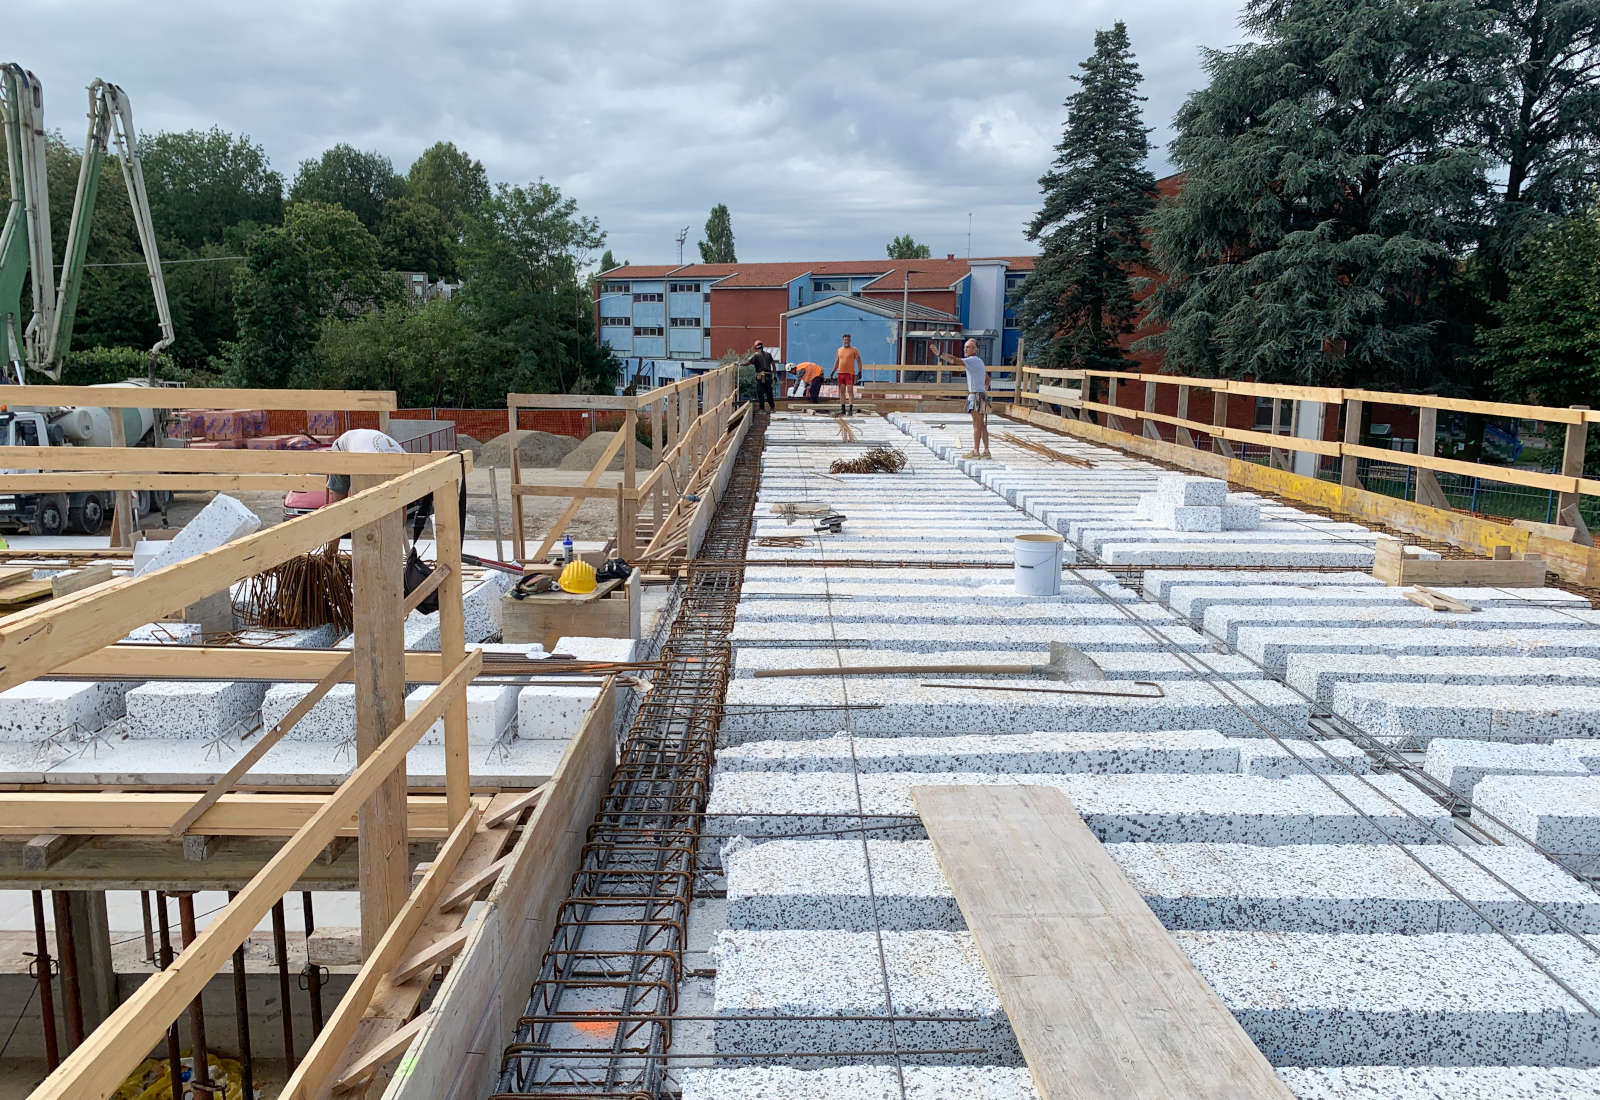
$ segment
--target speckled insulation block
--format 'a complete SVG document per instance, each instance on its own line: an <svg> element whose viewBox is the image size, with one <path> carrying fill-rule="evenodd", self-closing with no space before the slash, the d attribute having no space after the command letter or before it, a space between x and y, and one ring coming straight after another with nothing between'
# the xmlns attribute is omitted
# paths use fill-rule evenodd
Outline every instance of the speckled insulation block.
<svg viewBox="0 0 1600 1100"><path fill-rule="evenodd" d="M1297 653L1288 657L1285 683L1312 698L1320 708L1332 707L1335 686L1341 682L1369 683L1402 682L1460 685L1496 684L1525 686L1588 683L1600 685L1600 660L1570 657L1493 657L1464 655L1426 656L1315 653Z"/></svg>
<svg viewBox="0 0 1600 1100"><path fill-rule="evenodd" d="M354 738L356 710L354 683L335 684L284 736L286 740L297 741L340 743ZM271 686L266 692L261 707L263 729L270 729L283 719L314 685L307 683L285 683Z"/></svg>
<svg viewBox="0 0 1600 1100"><path fill-rule="evenodd" d="M930 841L868 840L865 856L860 837L729 843L721 853L727 884L728 928L738 930L836 929L869 932L875 925L894 930L929 929L960 931L966 927L953 893L938 866ZM872 890L869 895L866 861L870 856Z"/></svg>
<svg viewBox="0 0 1600 1100"><path fill-rule="evenodd" d="M1310 710L1301 696L1274 682L1262 681L1218 692L1211 683L1191 680L1160 683L1162 696L1071 694L1058 689L1076 686L1092 691L1147 692L1129 681L1096 681L1080 685L1044 680L1015 681L1018 688L1051 690L968 690L925 686L917 677L816 677L730 680L720 744L731 745L777 737L829 737L845 726L844 714L813 708L850 705L849 726L857 735L880 736L1001 733L1026 733L1040 730L1129 731L1212 729L1231 736L1265 736L1252 719L1263 721L1280 734L1292 736L1302 732ZM1238 698L1248 711L1230 703L1224 692Z"/></svg>
<svg viewBox="0 0 1600 1100"><path fill-rule="evenodd" d="M1193 843L1117 843L1106 849L1167 928L1413 934L1436 932L1478 933L1488 927L1446 884L1511 933L1556 932L1557 920L1582 933L1600 932L1600 895L1529 848L1485 846L1463 851L1450 845L1327 844L1271 846ZM779 930L807 928L871 931L874 895L882 927L961 930L964 921L929 842L869 840L873 892L869 896L861 840L856 837L733 843L723 850L730 928Z"/></svg>
<svg viewBox="0 0 1600 1100"><path fill-rule="evenodd" d="M1284 670L1289 655L1296 653L1341 653L1425 656L1457 655L1464 656L1573 657L1600 658L1600 630L1457 630L1442 628L1349 630L1294 626L1245 626L1238 631L1237 652L1277 672Z"/></svg>
<svg viewBox="0 0 1600 1100"><path fill-rule="evenodd" d="M1445 738L1435 738L1429 742L1423 762L1423 769L1464 799L1470 799L1478 782L1489 775L1588 775L1590 770L1565 749L1547 744L1509 744L1498 742Z"/></svg>
<svg viewBox="0 0 1600 1100"><path fill-rule="evenodd" d="M1524 847L1368 844L1262 846L1239 844L1113 844L1107 848L1159 918L1170 928L1315 932L1418 934L1436 932L1479 933L1493 930L1453 890L1510 933L1558 932L1557 921L1584 933L1600 932L1600 896L1542 856Z"/></svg>
<svg viewBox="0 0 1600 1100"><path fill-rule="evenodd" d="M1371 822L1379 822L1395 841L1434 844L1450 835L1449 814L1399 776L1266 778L1230 775L1104 775L973 773L838 773L722 772L717 775L707 808L706 832L722 837L801 836L816 832L860 827L863 813L871 824L888 826L872 835L884 839L920 838L923 832L909 793L911 787L931 785L1032 783L1058 787L1071 799L1089 827L1105 842L1229 842L1259 844L1380 843L1386 839Z"/></svg>
<svg viewBox="0 0 1600 1100"><path fill-rule="evenodd" d="M482 745L492 744L508 733L515 734L517 713L518 687L514 685L484 684L469 684L466 690L469 744ZM406 698L407 715L417 712L437 687L431 684L417 687ZM420 739L419 744L444 744L444 724L441 718Z"/></svg>
<svg viewBox="0 0 1600 1100"><path fill-rule="evenodd" d="M682 1084L681 1100L1039 1100L1026 1069L1000 1066L903 1066L861 1064L858 1058L855 1065L805 1070L779 1066L751 1066L720 1069L696 1068L679 1070L676 1074Z"/></svg>
<svg viewBox="0 0 1600 1100"><path fill-rule="evenodd" d="M1565 750L1592 772L1600 775L1600 739L1556 739L1550 743Z"/></svg>
<svg viewBox="0 0 1600 1100"><path fill-rule="evenodd" d="M233 729L242 722L251 723L261 706L267 687L265 683L244 681L228 682L179 681L175 682L148 682L129 691L125 698L127 719L125 729L129 737L141 739L208 740Z"/></svg>
<svg viewBox="0 0 1600 1100"><path fill-rule="evenodd" d="M1380 588L1385 586L1369 573L1352 570L1343 572L1309 573L1302 571L1222 571L1198 569L1161 571L1144 576L1142 585L1146 598L1168 603L1175 588L1193 586L1221 586L1226 587L1260 585L1265 586L1282 585L1351 588Z"/></svg>
<svg viewBox="0 0 1600 1100"><path fill-rule="evenodd" d="M1507 1066L1353 1066L1349 1067L1279 1067L1277 1074L1301 1100L1499 1100L1600 1100L1600 1070L1557 1067Z"/></svg>
<svg viewBox="0 0 1600 1100"><path fill-rule="evenodd" d="M1172 935L1266 1056L1276 1065L1453 1065L1494 1064L1594 1066L1600 1059L1600 1022L1498 935L1330 935L1271 932L1176 931ZM1600 959L1565 936L1518 936L1518 941L1588 997L1600 996Z"/></svg>
<svg viewBox="0 0 1600 1100"><path fill-rule="evenodd" d="M962 1017L950 1022L904 1021L895 1025L895 1038L902 1049L979 1048L984 1055L910 1055L905 1060L915 1064L1020 1063L1020 1053L972 938L966 933L935 931L882 932L882 961L888 973L889 991L880 978L879 937L867 932L805 931L728 931L720 933L714 953L717 967L714 1040L717 1051L786 1050L820 1054L775 1062L814 1067L835 1061L822 1052L891 1049L887 1023L846 1019L852 1016L886 1014L891 996L895 1012L909 1016Z"/></svg>
<svg viewBox="0 0 1600 1100"><path fill-rule="evenodd" d="M124 637L123 641L131 643L150 643L170 645L198 644L202 632L199 623L163 622L147 623L137 627Z"/></svg>
<svg viewBox="0 0 1600 1100"><path fill-rule="evenodd" d="M1180 506L1198 506L1219 507L1227 503L1227 484L1224 480L1177 474L1158 474L1155 493L1159 497Z"/></svg>
<svg viewBox="0 0 1600 1100"><path fill-rule="evenodd" d="M1261 525L1261 506L1259 502L1239 498L1235 494L1230 494L1226 503L1221 508L1222 529L1226 531L1253 530Z"/></svg>
<svg viewBox="0 0 1600 1100"><path fill-rule="evenodd" d="M255 531L261 526L260 517L239 501L224 494L218 494L209 502L136 573L144 575L219 547L232 540Z"/></svg>
<svg viewBox="0 0 1600 1100"><path fill-rule="evenodd" d="M516 735L523 739L567 739L578 730L583 716L599 696L600 686L537 684L520 689L517 697L516 710Z"/></svg>
<svg viewBox="0 0 1600 1100"><path fill-rule="evenodd" d="M1332 711L1370 733L1403 738L1406 744L1424 744L1437 736L1492 741L1529 742L1564 737L1600 736L1600 685L1544 685L1535 690L1517 686L1354 682L1335 685Z"/></svg>
<svg viewBox="0 0 1600 1100"><path fill-rule="evenodd" d="M552 652L569 654L577 660L590 661L629 662L635 660L639 643L634 639L620 638L575 636L559 638Z"/></svg>
<svg viewBox="0 0 1600 1100"><path fill-rule="evenodd" d="M1378 607L1410 610L1417 607L1406 599L1407 589L1397 587L1321 586L1306 584L1181 584L1168 587L1166 601L1173 611L1192 619L1202 618L1208 609L1216 605L1334 608ZM1445 588L1432 586L1437 591L1482 608L1524 608L1552 609L1542 598L1546 590L1526 590L1468 587ZM1561 591L1560 596L1570 598L1559 603L1576 609L1589 609L1589 601ZM1270 614L1263 617L1263 624L1274 617ZM1523 591L1529 592L1528 598L1517 594Z"/></svg>
<svg viewBox="0 0 1600 1100"><path fill-rule="evenodd" d="M806 646L797 643L794 647L736 646L734 677L751 678L756 669L813 668L823 675L842 666L883 664L948 665L1013 664L1044 665L1050 657L1044 649L988 650L952 649L886 657L884 651L856 647ZM1196 656L1151 649L1095 649L1079 647L1081 652L1098 666L1108 680L1142 679L1159 681L1205 679L1221 674L1231 679L1258 680L1265 677L1265 671L1236 654L1205 653ZM946 672L926 672L918 678L987 680L1006 677L997 674Z"/></svg>
<svg viewBox="0 0 1600 1100"><path fill-rule="evenodd" d="M1405 629L1421 627L1442 630L1485 631L1523 630L1534 637L1550 632L1591 632L1600 627L1600 612L1582 609L1562 610L1537 607L1485 607L1473 613L1443 613L1409 603L1388 607L1331 607L1309 602L1296 605L1261 605L1213 604L1204 611L1203 624L1206 632L1234 646L1241 626L1298 625L1332 632Z"/></svg>
<svg viewBox="0 0 1600 1100"><path fill-rule="evenodd" d="M1105 564L1120 566L1176 565L1215 566L1259 566L1265 568L1288 568L1298 566L1329 566L1371 568L1376 554L1372 548L1340 541L1248 544L1237 542L1134 542L1113 540L1100 543L1097 554Z"/></svg>
<svg viewBox="0 0 1600 1100"><path fill-rule="evenodd" d="M1498 835L1508 844L1523 843L1490 820L1491 815L1527 839L1560 857L1600 855L1600 777L1490 775L1479 781L1474 792L1473 820L1492 835Z"/></svg>
<svg viewBox="0 0 1600 1100"><path fill-rule="evenodd" d="M1011 735L927 737L833 737L818 739L750 742L718 751L718 771L931 771L968 771L1133 774L1148 772L1181 773L1239 773L1241 744L1213 730L1134 732L1039 732Z"/></svg>
<svg viewBox="0 0 1600 1100"><path fill-rule="evenodd" d="M1209 650L1212 643L1197 631L1175 619L1166 625L1151 621L1142 627L1135 623L1113 621L1072 626L1069 630L1056 623L1006 625L1000 622L932 624L925 630L908 630L903 623L853 623L835 626L824 620L806 623L738 622L728 637L736 649L766 647L789 649L797 645L836 645L842 648L867 648L900 653L930 653L960 648L972 650L1000 650L1023 649L1046 652L1051 641L1065 641L1085 651L1151 651L1170 646L1185 650ZM875 663L918 663L918 659L897 659Z"/></svg>
<svg viewBox="0 0 1600 1100"><path fill-rule="evenodd" d="M1124 623L1132 619L1158 624L1171 624L1172 616L1163 608L1134 602L1116 603L1109 601L1061 601L1045 598L1004 602L963 600L927 601L870 599L862 596L825 598L820 593L807 600L741 600L736 618L739 624L797 623L847 631L859 623L924 623L928 630L957 636L965 625L1011 622L1068 626L1083 624Z"/></svg>
<svg viewBox="0 0 1600 1100"><path fill-rule="evenodd" d="M1286 738L1281 742L1265 738L1241 738L1234 741L1241 751L1240 769L1244 774L1275 778L1287 778L1312 774L1366 774L1372 771L1372 761L1360 747L1345 739L1302 739Z"/></svg>
<svg viewBox="0 0 1600 1100"><path fill-rule="evenodd" d="M124 698L135 683L123 681L30 681L0 693L0 739L28 741L51 736L74 727L82 733L95 732L125 713Z"/></svg>

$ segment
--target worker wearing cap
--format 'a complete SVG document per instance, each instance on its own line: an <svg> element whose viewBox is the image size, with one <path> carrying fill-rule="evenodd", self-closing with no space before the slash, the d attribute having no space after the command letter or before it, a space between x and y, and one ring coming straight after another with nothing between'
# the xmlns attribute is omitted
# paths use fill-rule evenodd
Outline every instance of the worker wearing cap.
<svg viewBox="0 0 1600 1100"><path fill-rule="evenodd" d="M404 450L400 443L384 432L372 429L352 429L339 436L331 446L331 450L349 453L374 453L403 454ZM344 499L349 495L351 484L350 474L335 474L327 475L327 502L331 504Z"/></svg>
<svg viewBox="0 0 1600 1100"><path fill-rule="evenodd" d="M773 358L765 349L762 340L755 340L750 355L743 360L742 365L752 365L755 370L756 398L758 411L763 405L770 410L775 410L773 387L776 364Z"/></svg>

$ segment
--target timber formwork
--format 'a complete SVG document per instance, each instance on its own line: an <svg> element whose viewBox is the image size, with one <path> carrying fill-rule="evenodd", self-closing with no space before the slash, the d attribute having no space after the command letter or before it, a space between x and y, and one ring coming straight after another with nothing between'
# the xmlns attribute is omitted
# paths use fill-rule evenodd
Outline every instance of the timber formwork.
<svg viewBox="0 0 1600 1100"><path fill-rule="evenodd" d="M663 1083L695 883L696 852L732 656L729 638L742 585L744 558L756 499L765 420L747 434L698 559L689 564L679 609L659 658L659 670L625 737L612 785L589 833L576 874L513 1041L506 1047L497 1099L585 1100L656 1095Z"/></svg>

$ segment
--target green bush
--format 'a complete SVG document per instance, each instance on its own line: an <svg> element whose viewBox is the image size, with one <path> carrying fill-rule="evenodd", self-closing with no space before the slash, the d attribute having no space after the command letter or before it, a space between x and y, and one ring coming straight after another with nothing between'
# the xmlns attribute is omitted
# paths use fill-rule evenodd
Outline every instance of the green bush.
<svg viewBox="0 0 1600 1100"><path fill-rule="evenodd" d="M86 350L70 352L65 362L61 379L63 385L92 385L148 378L150 371L148 351L129 347L95 347ZM157 359L155 373L157 380L176 380L176 368L171 356L163 352Z"/></svg>

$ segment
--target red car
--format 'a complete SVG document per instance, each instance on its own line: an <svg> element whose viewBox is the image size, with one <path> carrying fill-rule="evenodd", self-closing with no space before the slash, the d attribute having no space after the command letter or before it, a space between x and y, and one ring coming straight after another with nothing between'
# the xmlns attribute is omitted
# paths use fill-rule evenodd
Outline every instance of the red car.
<svg viewBox="0 0 1600 1100"><path fill-rule="evenodd" d="M309 513L324 506L327 502L327 489L289 491L285 496L283 503L283 516L286 521ZM414 520L417 510L423 506L424 500L411 502L406 509L406 518L408 522Z"/></svg>

